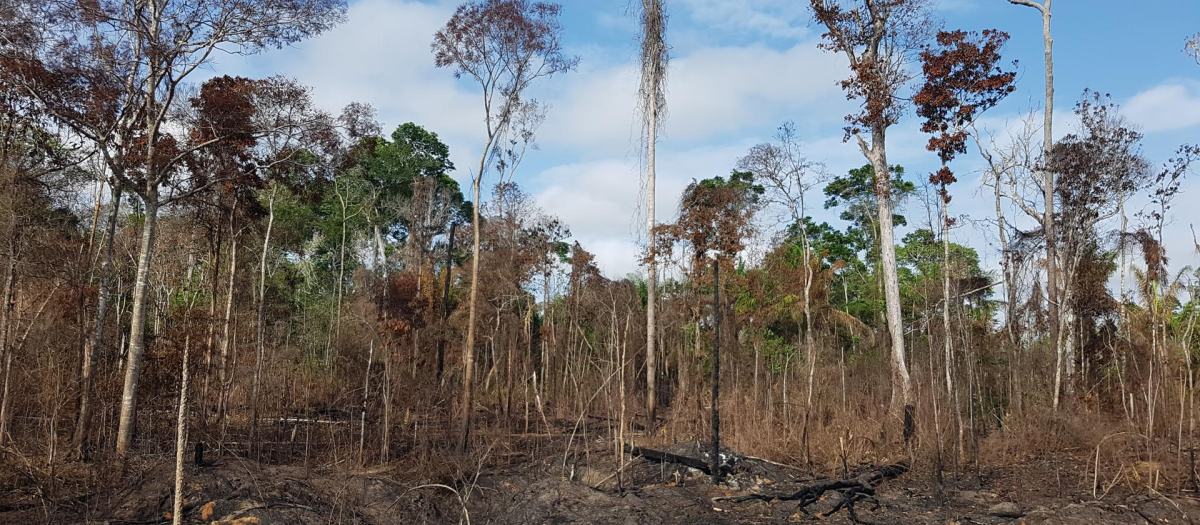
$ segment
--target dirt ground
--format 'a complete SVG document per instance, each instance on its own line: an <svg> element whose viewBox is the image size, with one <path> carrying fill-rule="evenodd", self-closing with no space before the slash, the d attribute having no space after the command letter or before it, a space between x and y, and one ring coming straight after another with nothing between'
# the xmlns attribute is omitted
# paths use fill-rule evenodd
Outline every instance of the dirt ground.
<svg viewBox="0 0 1200 525"><path fill-rule="evenodd" d="M619 475L612 447L598 440L593 448L569 454L547 450L539 457L519 457L500 467L493 457L482 470L462 470L457 482L426 484L415 482L421 472L386 469L348 471L335 465L319 468L259 464L232 457L219 457L209 466L187 468L185 522L221 525L316 524L606 524L742 524L819 521L826 523L851 523L853 518L844 508L827 515L843 498L834 491L802 510L792 501L714 501L715 497L749 494L787 494L828 477L810 474L806 469L743 457L733 462L725 483L717 488L701 470L635 457ZM854 504L854 514L861 524L1178 524L1200 519L1200 503L1192 493L1152 488L1152 479L1110 468L1098 490L1109 489L1099 500L1091 494L1093 478L1083 470L1088 463L1084 457L1051 461L1034 460L1007 466L981 466L978 481L973 473L948 474L942 506L937 504L931 472L920 467L879 485L874 499ZM164 458L133 465L119 482L105 483L105 467L91 468L91 482L70 484L72 471L59 472L56 486L33 468L14 468L0 486L0 523L144 525L170 522L172 465ZM705 459L706 446L696 443L684 443L662 448L674 453ZM851 476L872 466L848 465ZM89 492L87 484L111 487Z"/></svg>

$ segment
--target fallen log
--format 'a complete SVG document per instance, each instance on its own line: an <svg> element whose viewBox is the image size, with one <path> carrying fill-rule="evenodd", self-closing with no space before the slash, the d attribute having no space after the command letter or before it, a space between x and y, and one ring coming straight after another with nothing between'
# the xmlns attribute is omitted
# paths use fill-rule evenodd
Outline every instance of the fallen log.
<svg viewBox="0 0 1200 525"><path fill-rule="evenodd" d="M722 501L741 502L755 500L771 502L776 501L797 501L801 510L820 499L826 492L835 491L841 494L843 499L825 515L830 515L845 507L853 515L853 504L859 500L871 499L877 486L884 481L898 477L909 470L909 465L904 460L882 467L864 472L853 478L827 481L808 485L792 493L784 494L761 494L757 493L734 496L714 497L713 502Z"/></svg>
<svg viewBox="0 0 1200 525"><path fill-rule="evenodd" d="M700 459L647 448L633 446L626 444L623 449L629 454L660 462L681 464L701 471L707 474L712 474L708 461ZM728 466L723 464L722 471L728 471Z"/></svg>

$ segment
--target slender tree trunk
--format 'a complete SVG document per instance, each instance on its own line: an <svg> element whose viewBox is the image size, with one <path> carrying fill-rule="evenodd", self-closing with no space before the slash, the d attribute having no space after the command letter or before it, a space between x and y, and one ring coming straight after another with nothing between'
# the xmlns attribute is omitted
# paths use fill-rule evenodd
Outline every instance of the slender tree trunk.
<svg viewBox="0 0 1200 525"><path fill-rule="evenodd" d="M277 187L272 183L268 206L268 222L264 237L260 263L258 294L258 301L256 313L257 340L254 373L253 371L251 400L252 410L251 435L252 443L257 436L259 416L259 389L265 353L265 321L264 316L266 271L268 254L275 215L274 208Z"/></svg>
<svg viewBox="0 0 1200 525"><path fill-rule="evenodd" d="M450 289L453 261L452 257L454 246L454 234L457 226L457 222L453 222L450 227L446 255L444 284L441 317L442 327L442 334L438 342L436 361L436 376L439 386L442 382L444 369L445 343L449 336L449 328L447 320L449 312Z"/></svg>
<svg viewBox="0 0 1200 525"><path fill-rule="evenodd" d="M382 391L383 405L383 418L380 457L380 463L385 464L390 460L390 420L392 405L391 389L392 377L392 362L393 358L391 348L389 344L385 342L382 349L383 353L384 367L384 378Z"/></svg>
<svg viewBox="0 0 1200 525"><path fill-rule="evenodd" d="M224 422L228 409L228 400L233 371L229 363L231 354L236 351L234 337L231 332L235 298L235 281L237 266L237 255L239 244L237 233L233 231L233 225L231 216L231 239L229 259L228 291L222 324L223 328L220 350L220 360L218 372L219 386L218 416L217 421L218 427Z"/></svg>
<svg viewBox="0 0 1200 525"><path fill-rule="evenodd" d="M149 273L155 245L159 203L156 190L143 197L145 217L140 245L137 270L133 293L129 339L125 367L125 374L116 447L117 454L123 459L127 456L132 445L136 421L137 392L144 347L145 314Z"/></svg>
<svg viewBox="0 0 1200 525"><path fill-rule="evenodd" d="M369 343L368 361L366 370L364 373L364 387L360 410L360 436L358 449L359 463L364 465L365 459L364 455L365 433L365 415L367 408L369 399L370 377L371 368L373 364L374 346L373 338Z"/></svg>
<svg viewBox="0 0 1200 525"><path fill-rule="evenodd" d="M187 441L187 427L189 404L188 400L189 376L189 360L190 334L185 336L182 359L180 395L179 395L176 436L174 492L172 520L174 525L183 525L183 503L184 499L183 488L183 472L184 458Z"/></svg>
<svg viewBox="0 0 1200 525"><path fill-rule="evenodd" d="M11 370L13 355L17 346L12 343L12 329L16 292L16 265L18 256L17 249L20 232L15 228L9 235L7 259L2 296L0 300L0 354L3 358L3 389L0 393L0 445L4 444L9 433L8 423L9 417L9 394L11 390Z"/></svg>
<svg viewBox="0 0 1200 525"><path fill-rule="evenodd" d="M1045 169L1042 173L1042 188L1044 203L1044 210L1041 220L1046 242L1047 293L1050 333L1050 339L1055 346L1056 361L1060 367L1064 358L1061 339L1058 334L1060 330L1059 320L1060 308L1059 277L1057 239L1055 235L1054 201L1055 185L1055 174ZM1052 0L1044 0L1044 4L1039 4L1031 0L1009 0L1012 4L1022 5L1036 9L1041 14L1042 20L1044 56L1045 86L1043 136L1043 155L1048 159L1053 146L1054 76L1053 71L1053 40L1051 30ZM1063 378L1060 370L1056 370L1055 377L1053 407L1056 411L1059 405Z"/></svg>
<svg viewBox="0 0 1200 525"><path fill-rule="evenodd" d="M549 341L552 337L553 328L550 322L550 280L551 274L549 268L548 264L543 274L543 316L542 323L544 328L543 332L545 335L541 337L541 357L539 365L540 375L542 379L543 386L548 379L547 373L550 368L548 361L550 357L548 350ZM543 391L535 389L538 396L540 407L540 398ZM536 377L535 379L535 387L537 386Z"/></svg>
<svg viewBox="0 0 1200 525"><path fill-rule="evenodd" d="M714 484L719 484L721 480L720 463L720 423L719 400L720 368L720 324L721 319L720 296L719 260L714 259L713 264L714 286L713 307L714 331L712 357L712 412L711 417L712 421L711 476Z"/></svg>
<svg viewBox="0 0 1200 525"><path fill-rule="evenodd" d="M480 255L480 236L479 213L480 186L488 151L492 141L490 137L481 157L477 174L472 183L474 203L472 218L473 242L472 246L471 283L469 295L467 331L463 354L463 378L459 410L459 425L456 448L459 453L465 453L468 448L473 407L472 388L474 361L475 326L478 285L478 272Z"/></svg>
<svg viewBox="0 0 1200 525"><path fill-rule="evenodd" d="M1047 277L1051 339L1056 345L1056 353L1060 355L1063 351L1058 333L1060 329L1059 318L1062 301L1059 286L1058 244L1054 212L1055 176L1053 172L1046 170L1043 174L1042 188L1044 201L1043 228L1046 237L1047 257ZM1043 28L1045 80L1045 91L1043 137L1043 156L1049 159L1053 146L1054 77L1053 70L1053 40L1051 32L1051 8L1052 0L1045 0L1044 8L1040 10L1042 15ZM1054 409L1058 408L1060 400L1057 394L1053 401ZM1061 375L1056 374L1056 382L1061 383ZM1056 394L1060 391L1056 384ZM1067 377L1068 383L1073 378Z"/></svg>
<svg viewBox="0 0 1200 525"><path fill-rule="evenodd" d="M652 431L655 425L657 409L656 378L656 342L657 319L656 315L657 289L657 258L655 253L656 243L655 193L656 175L657 101L651 101L649 105L647 149L647 218L649 258L647 268L647 304L646 308L647 318L646 332L647 418L646 428Z"/></svg>
<svg viewBox="0 0 1200 525"><path fill-rule="evenodd" d="M208 420L208 403L211 396L211 382L213 355L216 343L218 319L217 315L218 299L220 288L221 247L223 243L223 236L224 228L217 226L215 242L213 246L210 281L210 294L204 362L204 382L200 399L200 423L203 430L207 430Z"/></svg>
<svg viewBox="0 0 1200 525"><path fill-rule="evenodd" d="M82 363L79 406L71 446L75 456L85 461L88 456L88 443L93 405L92 398L100 346L102 342L109 299L109 291L115 236L122 192L119 180L112 182L112 209L107 218L104 243L99 271L96 310L92 332L85 345Z"/></svg>
<svg viewBox="0 0 1200 525"><path fill-rule="evenodd" d="M339 192L338 196L340 201L342 214L338 272L337 292L334 323L332 340L327 348L325 361L329 374L333 376L333 365L337 347L340 337L344 285L346 241L347 235L347 201Z"/></svg>

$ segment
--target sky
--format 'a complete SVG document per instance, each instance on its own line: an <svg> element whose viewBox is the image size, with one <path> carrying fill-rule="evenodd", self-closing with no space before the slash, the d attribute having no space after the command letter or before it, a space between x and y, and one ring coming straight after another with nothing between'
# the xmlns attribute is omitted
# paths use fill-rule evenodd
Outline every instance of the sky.
<svg viewBox="0 0 1200 525"><path fill-rule="evenodd" d="M810 159L824 163L830 174L841 174L866 162L855 144L843 142L843 117L857 106L845 99L836 82L848 75L844 58L819 50L820 33L802 0L666 0L671 61L668 72L667 111L658 147L656 206L660 223L674 220L681 192L692 181L728 173L752 145L770 140L780 124L793 121ZM563 220L608 277L619 277L638 270L639 239L644 237L643 177L639 161L640 120L636 112L638 25L628 0L563 0L564 49L581 60L576 71L540 81L530 95L552 106L537 138L539 149L529 152L514 178L546 212ZM206 73L262 77L280 73L312 87L315 101L332 112L352 101L374 105L385 132L411 120L435 132L450 146L458 180L467 190L485 138L479 87L435 67L430 45L434 33L448 20L459 0L355 0L350 2L347 21L329 32L287 48L251 56L219 55ZM1182 143L1200 143L1200 65L1181 51L1186 38L1200 30L1200 2L1193 0L1060 0L1053 5L1056 136L1074 132L1070 111L1085 88L1112 95L1125 116L1145 133L1144 152L1157 166ZM1002 0L933 0L934 12L947 29L1000 29L1012 35L1004 57L1018 61L1017 91L985 115L981 124L1001 137L1029 111L1041 111L1044 85L1040 14ZM980 188L981 159L973 150L954 165L959 175L950 212L960 218L951 240L977 248L986 267L999 265L992 198ZM1172 268L1199 264L1188 225L1200 221L1200 173L1198 169L1184 185L1165 237ZM889 162L905 166L909 179L921 184L938 162L925 148L917 119L910 113L888 133ZM819 186L809 198L811 216L842 228L835 210L822 210ZM921 200L911 200L906 211L912 225L922 223L927 214ZM1144 205L1144 197L1129 204L1130 219ZM764 216L764 230L775 224ZM485 187L497 180L485 176Z"/></svg>

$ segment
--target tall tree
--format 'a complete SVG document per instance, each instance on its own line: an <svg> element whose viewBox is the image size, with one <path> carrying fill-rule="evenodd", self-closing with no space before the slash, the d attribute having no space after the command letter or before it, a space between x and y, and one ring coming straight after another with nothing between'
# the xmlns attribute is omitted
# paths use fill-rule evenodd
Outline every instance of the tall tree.
<svg viewBox="0 0 1200 525"><path fill-rule="evenodd" d="M1080 272L1094 256L1094 247L1099 237L1097 225L1119 213L1121 203L1149 183L1152 175L1140 145L1142 134L1120 116L1117 106L1106 97L1086 90L1074 111L1080 120L1080 131L1063 136L1053 147L1046 161L1045 170L1057 174L1056 199L1059 205L1055 243L1060 257L1058 270L1061 278L1059 321L1056 329L1051 318L1051 333L1055 334L1056 364L1052 403L1057 409L1063 396L1072 394L1076 375L1077 324L1072 306L1078 299L1076 292Z"/></svg>
<svg viewBox="0 0 1200 525"><path fill-rule="evenodd" d="M483 100L486 137L472 182L474 204L472 216L473 246L467 332L464 343L463 382L459 403L457 448L461 453L467 449L471 423L476 311L478 286L480 235L479 212L480 186L490 159L502 160L504 144L497 142L500 137L522 135L511 128L525 111L537 102L525 100L525 91L535 80L574 69L579 59L563 54L561 40L560 5L524 0L473 0L460 6L444 27L436 32L431 46L437 67L451 67L457 78L467 77L479 84Z"/></svg>
<svg viewBox="0 0 1200 525"><path fill-rule="evenodd" d="M647 428L653 428L656 420L657 400L656 388L657 378L656 358L657 342L657 261L652 250L655 245L656 225L655 207L657 134L660 126L660 116L666 105L665 85L669 51L665 41L666 17L662 0L643 0L641 16L642 41L641 50L641 72L639 90L639 104L643 118L643 132L645 136L647 239L647 245L651 250L646 262L647 266L646 292L647 296L646 316Z"/></svg>
<svg viewBox="0 0 1200 525"><path fill-rule="evenodd" d="M827 0L811 0L811 7L818 22L826 28L822 49L846 55L852 75L840 83L848 99L861 100L862 110L847 117L846 140L853 136L863 154L873 166L875 176L874 187L878 208L881 254L888 330L891 335L893 407L904 406L904 435L906 442L914 430L912 388L906 361L894 237L892 190L886 153L887 129L898 121L905 104L897 92L911 80L910 57L927 39L934 26L928 16L926 2L922 0L857 0L846 2Z"/></svg>
<svg viewBox="0 0 1200 525"><path fill-rule="evenodd" d="M940 169L930 175L929 181L936 186L939 204L942 253L942 330L946 392L958 418L959 448L961 454L963 429L962 416L954 386L954 359L951 317L952 302L950 229L954 222L948 208L951 198L949 186L958 181L949 165L954 158L966 151L967 130L981 113L994 106L1014 90L1015 72L1005 71L999 67L1000 51L1009 37L1006 33L985 29L981 34L960 31L938 32L935 45L922 51L920 57L924 82L913 99L919 116L923 118L922 131L931 135L926 148L936 153L941 163ZM941 446L936 447L937 480L941 480Z"/></svg>

